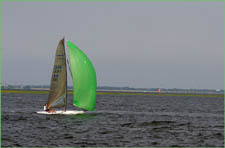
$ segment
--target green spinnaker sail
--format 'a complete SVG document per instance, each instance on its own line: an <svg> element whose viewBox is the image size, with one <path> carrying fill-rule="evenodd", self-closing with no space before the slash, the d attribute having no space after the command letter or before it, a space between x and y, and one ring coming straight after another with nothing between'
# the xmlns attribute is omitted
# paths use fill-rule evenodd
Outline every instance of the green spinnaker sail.
<svg viewBox="0 0 225 148"><path fill-rule="evenodd" d="M78 107L86 110L93 111L95 107L96 101L96 89L97 85L96 74L95 70L90 60L89 59L76 45L69 41L67 41L68 49L69 53L70 67L72 75L73 83L73 95L74 97L73 104Z"/></svg>

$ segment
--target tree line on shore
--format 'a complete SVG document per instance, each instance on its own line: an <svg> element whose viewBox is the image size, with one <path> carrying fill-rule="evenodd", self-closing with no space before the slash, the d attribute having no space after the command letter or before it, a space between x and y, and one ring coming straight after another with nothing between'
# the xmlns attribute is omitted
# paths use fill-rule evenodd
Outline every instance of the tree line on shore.
<svg viewBox="0 0 225 148"><path fill-rule="evenodd" d="M221 90L211 89L191 89L173 88L167 89L167 88L135 88L127 86L126 87L122 87L106 86L100 86L96 88L99 90L121 90L121 91L125 90L136 91L134 90L151 91L159 91L159 89L160 89L161 92L198 92L196 91L200 92L201 91L202 93L213 92L224 94L224 90L220 89ZM6 85L2 85L2 89L16 89L33 90L31 89L48 90L50 87L50 85ZM67 88L72 90L73 88L73 86L68 86Z"/></svg>

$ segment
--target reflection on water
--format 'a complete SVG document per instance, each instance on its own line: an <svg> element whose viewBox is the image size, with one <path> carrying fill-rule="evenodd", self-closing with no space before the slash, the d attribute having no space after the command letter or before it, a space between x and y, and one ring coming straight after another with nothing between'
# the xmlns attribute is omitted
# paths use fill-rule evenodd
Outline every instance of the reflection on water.
<svg viewBox="0 0 225 148"><path fill-rule="evenodd" d="M71 117L69 116L70 119L77 120L82 120L89 119L87 120L94 119L95 119L97 115L98 114L92 114L84 113L86 114L72 115Z"/></svg>

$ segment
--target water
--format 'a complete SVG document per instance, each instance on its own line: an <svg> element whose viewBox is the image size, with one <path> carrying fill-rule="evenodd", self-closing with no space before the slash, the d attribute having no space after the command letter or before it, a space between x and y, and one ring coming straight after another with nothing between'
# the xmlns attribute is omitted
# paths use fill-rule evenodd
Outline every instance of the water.
<svg viewBox="0 0 225 148"><path fill-rule="evenodd" d="M155 146L224 146L224 98L214 98L170 96L124 95L97 95L96 111L80 115L47 115L37 114L36 111L42 110L47 99L47 95L35 94L6 94L2 93L2 146L61 146L74 146L78 147L83 146L88 147L95 146L147 146L145 147ZM77 109L72 106L72 95L68 95L68 108L71 110Z"/></svg>

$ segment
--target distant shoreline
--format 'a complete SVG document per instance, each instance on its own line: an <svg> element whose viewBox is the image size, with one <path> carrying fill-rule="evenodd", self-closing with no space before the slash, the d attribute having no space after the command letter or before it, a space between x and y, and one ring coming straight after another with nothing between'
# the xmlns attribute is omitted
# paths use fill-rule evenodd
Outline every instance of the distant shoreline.
<svg viewBox="0 0 225 148"><path fill-rule="evenodd" d="M141 91L135 90L137 91L123 90L97 90L97 94L100 95L149 95L172 96L190 96L207 97L211 97L215 98L216 97L222 98L225 96L222 94L198 94L192 93L194 94L188 93L189 94L181 93L171 93L163 92L159 93L156 91ZM0 91L2 92L0 93L16 93L33 94L47 94L50 92L47 90L30 90L18 89L14 89L8 90L10 89L5 89ZM73 93L72 90L68 90L67 92L68 94L72 94Z"/></svg>

